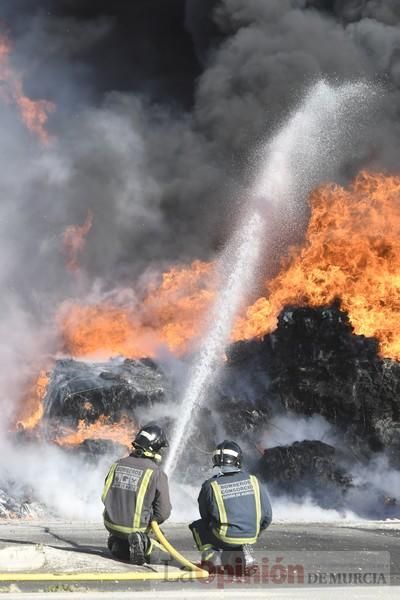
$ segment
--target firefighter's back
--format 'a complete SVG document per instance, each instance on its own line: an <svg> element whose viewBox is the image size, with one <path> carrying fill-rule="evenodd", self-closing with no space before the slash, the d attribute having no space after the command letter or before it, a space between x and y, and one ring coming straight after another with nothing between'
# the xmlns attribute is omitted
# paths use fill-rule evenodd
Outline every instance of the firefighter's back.
<svg viewBox="0 0 400 600"><path fill-rule="evenodd" d="M230 473L226 473L212 478L205 483L210 489L208 496L211 502L211 510L213 533L223 542L229 544L251 544L255 543L260 532L261 512L261 502L258 478L242 470Z"/></svg>
<svg viewBox="0 0 400 600"><path fill-rule="evenodd" d="M152 507L156 493L158 480L160 476L160 469L154 461L149 458L131 455L117 461L112 466L106 479L102 498L105 507L104 514L104 524L110 532L124 537L135 531L145 531L149 524L152 513Z"/></svg>

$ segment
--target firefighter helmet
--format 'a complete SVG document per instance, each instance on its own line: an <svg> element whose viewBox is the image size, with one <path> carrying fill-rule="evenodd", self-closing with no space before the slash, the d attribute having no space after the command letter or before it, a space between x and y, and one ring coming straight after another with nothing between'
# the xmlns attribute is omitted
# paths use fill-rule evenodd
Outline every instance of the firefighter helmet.
<svg viewBox="0 0 400 600"><path fill-rule="evenodd" d="M169 446L164 430L154 422L151 422L142 427L138 432L132 444L137 452L144 456L158 460L162 459L159 453L163 448L165 448Z"/></svg>
<svg viewBox="0 0 400 600"><path fill-rule="evenodd" d="M237 443L225 439L222 443L218 444L213 454L213 465L221 467L224 466L234 466L240 468L242 463L242 451L240 447Z"/></svg>

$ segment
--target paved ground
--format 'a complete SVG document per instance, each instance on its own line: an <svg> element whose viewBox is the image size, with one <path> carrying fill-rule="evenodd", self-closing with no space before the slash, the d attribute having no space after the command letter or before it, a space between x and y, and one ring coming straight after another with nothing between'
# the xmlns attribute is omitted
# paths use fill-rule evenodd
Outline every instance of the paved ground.
<svg viewBox="0 0 400 600"><path fill-rule="evenodd" d="M158 589L151 592L135 592L134 600L146 600L163 598L161 600L220 600L224 598L231 600L243 600L243 592L235 590L203 590L164 591L160 596ZM278 589L268 590L268 592L254 590L246 591L246 599L253 600L338 600L338 588L326 589L319 588L314 590L304 589ZM372 588L368 589L356 587L349 589L340 589L340 600L392 600L399 597L393 594L393 588ZM101 592L58 592L50 595L50 599L63 600L104 600L105 594ZM31 593L24 595L24 600L49 600L49 593ZM127 592L107 592L107 600L127 600ZM21 593L10 593L3 595L9 600L21 600Z"/></svg>
<svg viewBox="0 0 400 600"><path fill-rule="evenodd" d="M271 526L257 547L258 559L263 568L259 578L251 581L234 580L230 578L214 577L208 583L200 582L114 582L69 584L21 584L3 585L2 591L8 591L7 597L12 598L9 592L14 589L68 591L72 600L71 590L94 589L107 592L107 598L117 590L133 590L146 592L147 597L158 597L162 591L175 593L164 597L196 598L219 597L224 589L226 596L232 598L246 588L246 596L258 598L268 590L268 598L317 598L323 600L334 597L333 590L339 591L333 584L346 584L350 581L356 585L341 588L341 598L378 598L395 597L395 590L382 585L371 587L367 585L374 582L372 572L375 576L375 583L400 585L400 524L387 523L329 524L290 524L278 523ZM34 568L40 571L116 571L131 570L130 566L111 559L105 546L106 534L100 523L37 522L15 522L0 523L0 571L4 572L7 553L13 548L15 552L25 548L30 552L38 544L44 547L45 560ZM187 528L181 525L170 525L163 528L167 537L183 554L195 560L198 556ZM363 587L358 591L360 582Z"/></svg>

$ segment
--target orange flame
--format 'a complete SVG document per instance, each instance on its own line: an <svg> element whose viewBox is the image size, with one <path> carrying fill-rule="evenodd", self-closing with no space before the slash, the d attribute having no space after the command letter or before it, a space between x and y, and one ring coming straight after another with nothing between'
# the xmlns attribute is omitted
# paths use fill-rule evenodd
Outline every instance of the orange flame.
<svg viewBox="0 0 400 600"><path fill-rule="evenodd" d="M101 416L95 423L87 424L84 420L80 420L76 431L70 430L59 436L55 441L60 445L77 445L88 439L95 439L110 440L122 444L129 449L138 427L128 418L124 417L117 423L111 423L109 417Z"/></svg>
<svg viewBox="0 0 400 600"><path fill-rule="evenodd" d="M8 38L5 34L0 32L0 94L6 102L15 102L18 106L21 118L23 122L29 130L37 136L42 143L48 143L50 139L45 127L50 113L54 111L55 106L52 102L45 100L40 100L34 101L24 95L22 81L19 75L13 71L10 65L11 44Z"/></svg>
<svg viewBox="0 0 400 600"><path fill-rule="evenodd" d="M121 355L131 358L154 355L158 347L164 345L179 355L188 349L189 343L201 334L203 324L202 319L214 296L214 281L212 264L196 261L189 267L175 267L164 273L161 283L150 285L143 301L135 306L119 306L109 301L103 303L81 305L74 302L64 303L58 315L58 321L64 345L64 351L75 357L95 356L99 358Z"/></svg>
<svg viewBox="0 0 400 600"><path fill-rule="evenodd" d="M377 337L382 356L400 360L400 177L370 174L364 172L347 188L334 185L324 185L310 196L311 215L303 247L292 249L290 256L278 275L266 284L267 295L258 299L237 321L232 336L233 340L249 339L262 336L276 328L278 314L286 304L317 306L328 304L339 297L357 334ZM123 306L110 302L81 305L75 302L65 304L57 316L65 351L76 357L88 357L96 354L108 357L119 354L129 357L153 356L161 343L177 354L187 351L195 339L201 335L205 316L215 296L216 284L212 264L196 261L188 267L175 267L163 275L161 283L150 285L142 302L136 306ZM121 427L103 420L94 426L80 424L78 431L60 439L59 443L75 439L79 442L105 427L117 437L107 437L121 442ZM33 405L32 423L37 423L42 415L36 401ZM37 383L34 398L44 395L40 377ZM132 428L129 428L129 444L132 437ZM100 437L107 435L102 431Z"/></svg>
<svg viewBox="0 0 400 600"><path fill-rule="evenodd" d="M26 401L22 403L22 411L17 420L17 426L21 427L24 429L32 429L38 425L42 418L44 413L43 402L48 387L49 377L46 371L42 370L27 396Z"/></svg>
<svg viewBox="0 0 400 600"><path fill-rule="evenodd" d="M268 296L258 300L236 324L233 336L235 340L262 336L276 327L277 316L285 304L317 306L330 303L336 298L340 298L343 309L348 313L356 334L375 337L379 340L381 355L400 360L400 177L362 172L348 189L333 185L326 185L316 190L311 196L311 215L304 247L293 251L291 260L278 276L267 284Z"/></svg>
<svg viewBox="0 0 400 600"><path fill-rule="evenodd" d="M86 242L86 237L92 226L93 222L93 214L89 209L85 221L81 226L75 225L71 225L66 228L63 234L63 247L66 258L66 265L68 270L72 272L79 270L78 256L84 249Z"/></svg>
<svg viewBox="0 0 400 600"><path fill-rule="evenodd" d="M311 216L303 248L294 248L278 276L266 283L267 295L258 299L237 321L232 336L233 341L262 336L275 329L279 312L287 304L316 306L331 303L337 296L348 313L357 334L377 337L382 355L400 360L400 329L398 325L398 311L400 307L400 177L362 172L348 188L332 185L323 186L311 194ZM201 335L205 315L215 296L215 282L212 263L195 261L190 267L174 268L164 274L161 285L150 286L140 307L121 307L111 303L93 305L65 304L58 317L66 351L73 356L82 357L98 353L108 356L118 354L134 358L145 355L154 356L158 345L166 345L171 351L181 354L189 349L195 338Z"/></svg>

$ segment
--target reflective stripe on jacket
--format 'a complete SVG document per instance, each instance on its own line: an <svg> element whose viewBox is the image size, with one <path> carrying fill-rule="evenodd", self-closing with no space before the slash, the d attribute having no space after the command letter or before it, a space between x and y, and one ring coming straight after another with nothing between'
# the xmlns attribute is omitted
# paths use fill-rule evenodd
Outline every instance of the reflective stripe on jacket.
<svg viewBox="0 0 400 600"><path fill-rule="evenodd" d="M206 481L203 485L198 499L200 511L203 520L208 522L215 536L225 543L234 545L251 544L256 542L261 530L268 526L272 519L272 512L268 497L264 489L260 489L258 478L243 471L237 471L218 475Z"/></svg>
<svg viewBox="0 0 400 600"><path fill-rule="evenodd" d="M124 537L135 531L145 531L153 518L160 524L170 516L171 508L167 476L153 460L133 455L119 460L112 465L106 478L102 496L102 500L105 507L103 515L105 527L111 532Z"/></svg>

